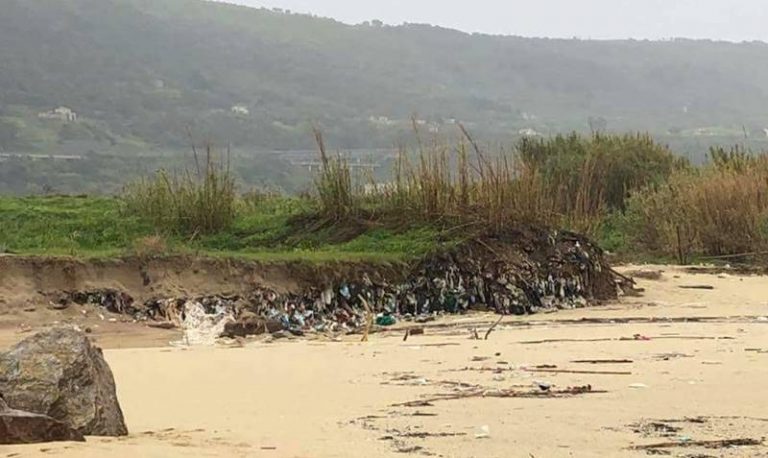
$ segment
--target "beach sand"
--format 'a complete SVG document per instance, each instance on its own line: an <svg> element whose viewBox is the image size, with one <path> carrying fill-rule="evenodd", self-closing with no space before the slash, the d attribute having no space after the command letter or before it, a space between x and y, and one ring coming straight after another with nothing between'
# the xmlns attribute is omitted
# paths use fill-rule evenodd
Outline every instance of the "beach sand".
<svg viewBox="0 0 768 458"><path fill-rule="evenodd" d="M674 456L751 457L768 456L766 445L706 449L694 441L767 438L768 434L768 321L768 277L689 273L676 267L643 267L665 271L660 280L638 280L646 291L642 297L628 297L600 307L533 316L506 318L487 340L470 340L470 329L476 326L481 338L497 317L486 314L449 318L404 342L402 329L373 335L366 344L355 335L338 342L324 340L256 341L227 348L180 348L167 345L179 333L146 328L140 324L103 322L93 333L113 370L130 434L124 438L88 438L88 442L1 447L0 457L370 457L419 456L466 457L646 457L648 452L630 447L671 441L680 447L660 449ZM554 384L553 390L589 385L597 392L556 398L520 398L476 397L436 401L416 408L392 405L434 396L505 389L533 393L544 383ZM6 346L25 337L7 316L0 331L0 343ZM659 319L612 323L578 322L582 319ZM576 360L626 360L630 363L584 364ZM552 370L617 372L613 374L539 372ZM26 315L29 330L43 324ZM715 289L683 289L679 286L704 286ZM705 320L682 322L681 318L697 318Z"/></svg>

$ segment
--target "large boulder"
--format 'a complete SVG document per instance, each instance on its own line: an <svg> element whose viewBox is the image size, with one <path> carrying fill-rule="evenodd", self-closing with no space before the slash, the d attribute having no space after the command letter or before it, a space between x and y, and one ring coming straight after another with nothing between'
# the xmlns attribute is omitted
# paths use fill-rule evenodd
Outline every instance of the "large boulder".
<svg viewBox="0 0 768 458"><path fill-rule="evenodd" d="M21 444L28 444L63 441L77 441L81 442L85 440L81 433L62 422L45 415L10 409L4 400L0 399L0 445Z"/></svg>
<svg viewBox="0 0 768 458"><path fill-rule="evenodd" d="M45 331L25 339L9 351L0 355L0 392L8 404L12 408L49 416L64 423L87 436L122 436L128 433L117 397L113 374L105 360L100 348L93 346L85 334L75 329L61 327Z"/></svg>

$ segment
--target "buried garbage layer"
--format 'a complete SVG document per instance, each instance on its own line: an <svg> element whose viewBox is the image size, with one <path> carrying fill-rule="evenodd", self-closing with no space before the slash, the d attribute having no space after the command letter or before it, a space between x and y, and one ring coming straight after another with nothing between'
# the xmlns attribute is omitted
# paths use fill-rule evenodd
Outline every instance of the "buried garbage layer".
<svg viewBox="0 0 768 458"><path fill-rule="evenodd" d="M398 269L362 266L329 275L320 268L314 278L303 277L290 291L256 281L245 291L235 294L222 294L159 296L145 300L136 300L127 291L104 289L66 292L59 302L100 305L112 312L129 315L137 320L158 322L187 329L205 327L219 335L233 337L283 331L301 334L307 331L324 332L352 332L365 327L375 314L377 324L388 325L399 319L447 313L454 314L475 310L493 311L507 315L524 315L546 310L583 307L601 301L614 299L629 280L616 274L609 266L601 249L583 236L570 232L523 228L492 236L474 239Z"/></svg>

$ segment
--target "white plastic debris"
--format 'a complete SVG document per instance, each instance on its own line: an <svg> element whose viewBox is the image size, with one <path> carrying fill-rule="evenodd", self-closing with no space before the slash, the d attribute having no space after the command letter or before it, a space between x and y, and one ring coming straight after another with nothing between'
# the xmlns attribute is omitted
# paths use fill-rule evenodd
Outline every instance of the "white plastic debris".
<svg viewBox="0 0 768 458"><path fill-rule="evenodd" d="M218 309L215 313L211 314L207 313L204 306L198 302L192 301L188 301L184 306L184 320L182 321L183 339L177 342L173 342L174 345L191 346L211 346L215 345L220 335L222 334L227 323L235 321L234 317L231 312L223 309Z"/></svg>
<svg viewBox="0 0 768 458"><path fill-rule="evenodd" d="M475 434L475 438L478 439L483 439L490 438L490 427L487 425L483 425L478 428L476 433Z"/></svg>

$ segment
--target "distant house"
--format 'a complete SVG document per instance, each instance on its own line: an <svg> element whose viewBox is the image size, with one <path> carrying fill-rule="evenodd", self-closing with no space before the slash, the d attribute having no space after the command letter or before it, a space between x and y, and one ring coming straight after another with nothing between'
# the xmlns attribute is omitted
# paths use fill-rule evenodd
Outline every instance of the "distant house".
<svg viewBox="0 0 768 458"><path fill-rule="evenodd" d="M386 116L370 116L369 118L369 122L380 126L390 126L395 124L397 123Z"/></svg>
<svg viewBox="0 0 768 458"><path fill-rule="evenodd" d="M38 114L38 118L43 119L47 119L58 120L66 122L76 122L78 118L77 114L69 108L63 106L47 112L43 112Z"/></svg>
<svg viewBox="0 0 768 458"><path fill-rule="evenodd" d="M529 128L523 128L525 129L521 129L518 131L518 135L522 136L529 137L541 136L543 134L541 134L537 131L535 129Z"/></svg>
<svg viewBox="0 0 768 458"><path fill-rule="evenodd" d="M246 116L250 116L250 111L248 107L244 105L235 105L231 107L231 113L238 115Z"/></svg>

